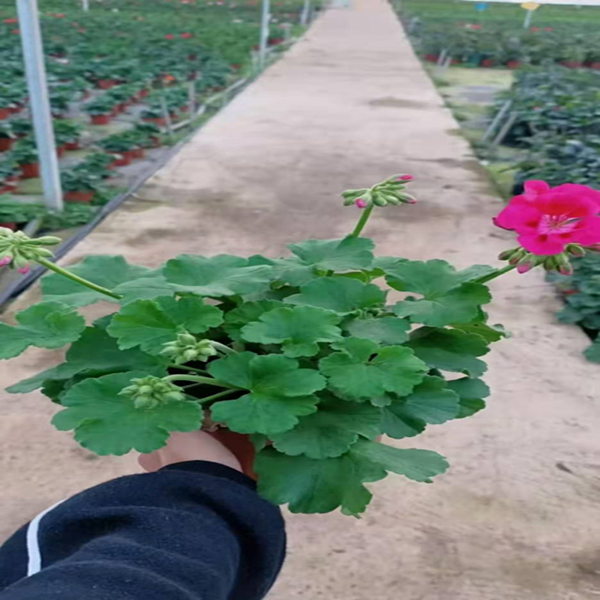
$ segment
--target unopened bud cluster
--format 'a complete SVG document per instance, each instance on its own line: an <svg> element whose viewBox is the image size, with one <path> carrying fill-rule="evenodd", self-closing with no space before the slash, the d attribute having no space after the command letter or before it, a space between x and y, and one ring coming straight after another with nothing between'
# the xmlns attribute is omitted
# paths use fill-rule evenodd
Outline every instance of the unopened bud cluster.
<svg viewBox="0 0 600 600"><path fill-rule="evenodd" d="M177 385L154 376L148 376L143 378L133 379L131 385L123 389L119 394L133 399L135 408L140 409L151 409L161 404L185 400L185 396Z"/></svg>
<svg viewBox="0 0 600 600"><path fill-rule="evenodd" d="M187 332L178 333L177 340L164 344L164 348L161 352L161 354L169 357L176 364L181 364L193 361L207 361L211 356L215 356L217 352L213 346L211 340L206 339L198 340L191 334Z"/></svg>
<svg viewBox="0 0 600 600"><path fill-rule="evenodd" d="M342 195L344 199L344 205L349 206L353 204L360 208L366 208L372 206L384 207L389 205L412 204L416 203L416 199L404 190L406 184L408 184L414 178L410 175L395 175L390 178L370 188L346 190Z"/></svg>
<svg viewBox="0 0 600 600"><path fill-rule="evenodd" d="M46 236L35 239L30 238L21 231L15 232L8 228L0 227L0 267L7 266L16 269L21 273L27 273L29 270L29 263L38 259L52 257L53 253L43 246L53 246L61 242L60 238L52 236Z"/></svg>
<svg viewBox="0 0 600 600"><path fill-rule="evenodd" d="M566 246L565 251L559 254L546 256L542 255L536 255L521 247L502 252L499 256L499 260L507 260L511 265L516 266L518 273L525 273L538 266L542 266L547 271L555 271L563 275L570 275L574 272L570 261L570 257L581 257L585 255L586 250L580 244L570 244Z"/></svg>

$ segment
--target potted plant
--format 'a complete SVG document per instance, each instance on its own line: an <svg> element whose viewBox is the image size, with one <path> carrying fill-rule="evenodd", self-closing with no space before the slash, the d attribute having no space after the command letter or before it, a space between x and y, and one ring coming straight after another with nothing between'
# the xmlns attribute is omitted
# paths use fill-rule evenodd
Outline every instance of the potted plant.
<svg viewBox="0 0 600 600"><path fill-rule="evenodd" d="M91 117L91 121L92 125L109 125L114 108L114 103L111 98L100 97L91 101L84 105L84 109Z"/></svg>
<svg viewBox="0 0 600 600"><path fill-rule="evenodd" d="M142 147L147 148L157 147L161 145L161 130L155 123L143 122L135 124L134 131L139 132L139 139Z"/></svg>
<svg viewBox="0 0 600 600"><path fill-rule="evenodd" d="M81 168L68 170L61 172L61 181L63 192L63 197L66 202L91 203L95 195L98 191L99 184L101 177L90 168L79 167Z"/></svg>
<svg viewBox="0 0 600 600"><path fill-rule="evenodd" d="M21 201L12 200L11 198L4 198L0 200L0 227L4 227L12 230L16 230L19 224L26 223L35 218L45 214L46 210L42 205L38 204L25 203Z"/></svg>
<svg viewBox="0 0 600 600"><path fill-rule="evenodd" d="M72 168L75 171L83 170L92 172L101 179L106 179L112 176L110 168L114 161L114 156L103 152L94 152L89 154L79 163Z"/></svg>
<svg viewBox="0 0 600 600"><path fill-rule="evenodd" d="M137 147L135 142L129 137L123 134L115 134L97 142L97 143L101 148L115 156L114 165L117 166L125 166L130 164L135 154L134 149Z"/></svg>
<svg viewBox="0 0 600 600"><path fill-rule="evenodd" d="M419 261L373 255L374 243L361 235L374 208L415 203L405 186L413 178L403 174L366 189L345 191L344 202L362 211L354 230L344 239L306 241L289 245L293 256L284 258L180 255L156 269L129 264L121 256L89 256L69 272L52 262L50 247L61 240L50 236L32 241L21 234L0 229L0 261L24 273L34 261L55 272L41 280L46 300L16 315L17 325L0 327L0 358L9 359L31 346L58 348L71 343L64 363L10 387L9 392L24 393L39 388L62 408L52 421L59 430L73 431L79 444L96 453L122 455L134 449L146 453L164 446L171 431L231 431L255 447L254 467L261 495L277 504L288 503L292 512L325 513L340 507L347 516L363 513L372 496L364 484L379 481L390 471L424 483L448 469L446 459L433 451L392 447L380 441L382 433L396 439L414 437L431 425L472 416L484 408L489 391L481 377L487 368L482 358L505 334L501 326L489 324L484 308L492 299L486 283L514 269L525 272L539 266L550 271L571 272L569 258L586 252L579 240L593 249L600 241L598 209L600 193L580 185L553 192L541 181L527 183L524 196L514 198L495 220L499 226L516 231L524 244L500 254L509 264L499 268L478 265L458 272L444 260ZM555 222L555 231L527 236L535 222L540 227L567 202L581 217L574 228L569 219ZM76 308L102 300L115 301L116 309L88 326ZM405 293L397 303L387 297L389 288Z"/></svg>
<svg viewBox="0 0 600 600"><path fill-rule="evenodd" d="M19 166L21 170L21 177L24 179L39 178L39 161L37 149L34 141L30 138L25 138L20 140L13 146L12 155L13 159Z"/></svg>
<svg viewBox="0 0 600 600"><path fill-rule="evenodd" d="M141 116L142 120L146 122L154 124L161 127L165 126L165 120L163 112L160 106L157 105L153 106L149 106L142 111Z"/></svg>
<svg viewBox="0 0 600 600"><path fill-rule="evenodd" d="M53 125L56 142L57 147L58 147L71 151L79 149L79 140L83 128L81 124L74 121L66 120L58 120L53 122Z"/></svg>
<svg viewBox="0 0 600 600"><path fill-rule="evenodd" d="M10 121L0 122L0 153L11 149L12 146L16 139L16 136L11 126Z"/></svg>

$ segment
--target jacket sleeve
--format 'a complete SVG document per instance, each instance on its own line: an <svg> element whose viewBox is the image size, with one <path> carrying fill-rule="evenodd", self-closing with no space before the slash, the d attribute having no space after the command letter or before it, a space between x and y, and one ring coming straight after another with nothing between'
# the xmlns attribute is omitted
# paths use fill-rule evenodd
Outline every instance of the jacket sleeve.
<svg viewBox="0 0 600 600"><path fill-rule="evenodd" d="M0 600L113 600L117 597L132 600L256 600L264 597L272 585L281 567L285 551L284 524L279 509L257 496L253 480L236 471L217 463L195 461L170 465L155 473L126 476L86 490L46 511L16 533L0 549Z"/></svg>

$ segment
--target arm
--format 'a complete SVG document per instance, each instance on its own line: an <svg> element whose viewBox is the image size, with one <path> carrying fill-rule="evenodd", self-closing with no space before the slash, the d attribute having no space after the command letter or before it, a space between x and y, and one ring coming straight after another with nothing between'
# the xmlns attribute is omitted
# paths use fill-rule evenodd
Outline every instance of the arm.
<svg viewBox="0 0 600 600"><path fill-rule="evenodd" d="M237 460L226 450L227 458L218 455L223 447L205 434L199 432L192 434L179 434L167 448L144 459L143 466L148 469L160 468L157 472L123 477L89 489L60 504L45 514L36 525L35 521L18 531L0 550L0 600L42 600L53 598L68 600L120 598L154 600L255 600L262 599L273 583L281 567L285 550L284 526L279 510L256 495L253 481L240 472ZM28 568L35 570L36 547L41 559L41 571L26 577ZM182 439L193 440L191 452L176 442ZM181 462L192 455L208 459Z"/></svg>

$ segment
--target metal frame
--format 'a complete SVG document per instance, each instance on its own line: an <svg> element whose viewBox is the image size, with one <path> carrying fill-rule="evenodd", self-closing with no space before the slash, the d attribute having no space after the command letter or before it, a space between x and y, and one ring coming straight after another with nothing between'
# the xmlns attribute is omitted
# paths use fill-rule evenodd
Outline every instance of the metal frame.
<svg viewBox="0 0 600 600"><path fill-rule="evenodd" d="M62 212L63 204L61 182L51 114L39 20L37 0L17 0L17 7L29 97L29 103L33 121L36 144L39 158L44 197L44 201L49 210Z"/></svg>

